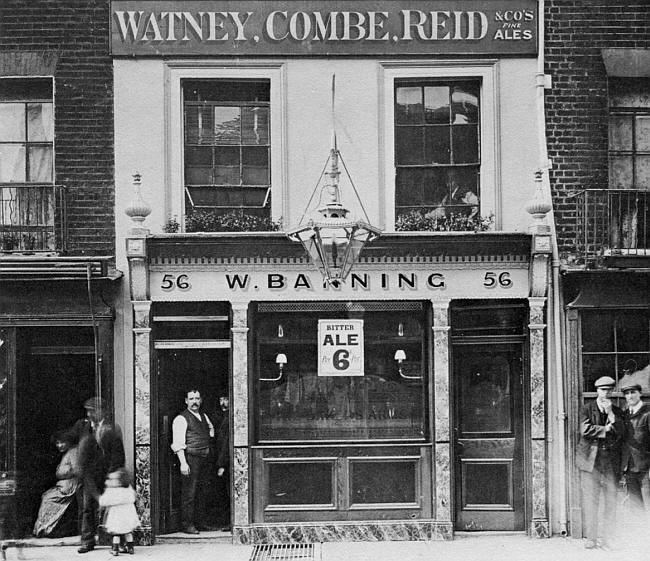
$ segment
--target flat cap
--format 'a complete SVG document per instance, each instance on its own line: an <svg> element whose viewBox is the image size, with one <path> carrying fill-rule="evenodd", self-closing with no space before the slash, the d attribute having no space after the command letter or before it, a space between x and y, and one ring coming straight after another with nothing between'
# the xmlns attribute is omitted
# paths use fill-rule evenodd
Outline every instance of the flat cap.
<svg viewBox="0 0 650 561"><path fill-rule="evenodd" d="M628 382L623 384L622 383L620 390L622 392L630 391L634 390L640 392L642 391L642 387L640 384L632 382Z"/></svg>
<svg viewBox="0 0 650 561"><path fill-rule="evenodd" d="M98 397L91 397L84 402L84 408L88 410L105 411L106 405L103 399Z"/></svg>
<svg viewBox="0 0 650 561"><path fill-rule="evenodd" d="M596 380L594 384L596 388L603 387L615 387L616 383L616 382L612 377L608 376L602 376Z"/></svg>

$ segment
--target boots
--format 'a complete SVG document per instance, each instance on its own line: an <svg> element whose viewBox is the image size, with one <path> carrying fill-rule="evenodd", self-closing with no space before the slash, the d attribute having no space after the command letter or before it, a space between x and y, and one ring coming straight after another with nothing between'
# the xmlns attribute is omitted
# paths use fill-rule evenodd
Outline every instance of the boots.
<svg viewBox="0 0 650 561"><path fill-rule="evenodd" d="M130 542L126 542L126 549L128 554L133 555L134 553L134 545L132 541Z"/></svg>
<svg viewBox="0 0 650 561"><path fill-rule="evenodd" d="M113 543L112 546L111 551L111 555L116 556L120 555L119 554L119 543Z"/></svg>

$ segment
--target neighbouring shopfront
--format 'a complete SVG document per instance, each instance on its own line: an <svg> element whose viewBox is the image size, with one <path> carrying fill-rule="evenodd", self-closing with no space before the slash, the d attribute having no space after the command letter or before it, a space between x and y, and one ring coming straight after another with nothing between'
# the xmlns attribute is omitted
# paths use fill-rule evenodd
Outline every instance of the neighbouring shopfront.
<svg viewBox="0 0 650 561"><path fill-rule="evenodd" d="M398 2L341 3L335 11L308 0L277 8L266 2L243 2L234 11L216 11L211 2L146 2L115 0L111 14L115 85L117 232L129 232L117 258L129 275L131 310L124 314L124 333L133 332L135 462L141 517L154 537L177 529L179 501L178 469L169 448L171 419L183 406L183 391L188 383L204 388L206 412L216 411L219 393L228 392L231 405L231 521L235 543L364 539L448 539L456 531L511 530L549 536L545 355L547 262L528 229L532 222L524 207L531 198L539 150L535 116L537 2L442 2L401 6ZM299 245L281 233L298 224L332 146L332 132L337 132L342 191L346 173L364 212L382 236L367 246L344 284L327 284ZM211 508L220 517L224 506L215 500Z"/></svg>

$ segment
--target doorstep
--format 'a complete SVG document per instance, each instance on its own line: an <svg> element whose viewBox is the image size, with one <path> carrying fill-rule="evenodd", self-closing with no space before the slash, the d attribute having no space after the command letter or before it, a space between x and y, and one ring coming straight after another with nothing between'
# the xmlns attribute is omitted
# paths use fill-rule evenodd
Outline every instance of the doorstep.
<svg viewBox="0 0 650 561"><path fill-rule="evenodd" d="M168 534L156 535L154 539L155 544L201 543L226 543L231 544L233 540L232 532L218 531L202 531L198 534L188 534L181 532L176 532Z"/></svg>

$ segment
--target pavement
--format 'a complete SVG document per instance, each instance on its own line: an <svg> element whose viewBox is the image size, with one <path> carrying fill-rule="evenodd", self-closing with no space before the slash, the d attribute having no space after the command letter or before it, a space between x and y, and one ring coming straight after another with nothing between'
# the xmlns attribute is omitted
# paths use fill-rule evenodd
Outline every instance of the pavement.
<svg viewBox="0 0 650 561"><path fill-rule="evenodd" d="M334 542L314 544L312 559L295 550L292 556L283 557L276 553L257 557L255 561L391 561L435 561L439 560L478 561L595 561L628 558L635 561L650 561L650 527L641 533L637 532L617 538L611 549L585 550L583 540L570 538L554 537L547 539L535 539L519 533L478 533L458 535L453 541L407 542ZM255 547L208 541L192 542L188 540L183 543L167 543L137 547L134 556L120 554L121 560L184 561L250 561ZM103 546L83 555L77 553L77 539L67 539L67 542L53 540L58 546L41 540L38 546L30 545L22 548L8 547L5 552L7 561L20 560L37 560L41 561L60 560L106 561L113 558L108 547Z"/></svg>

